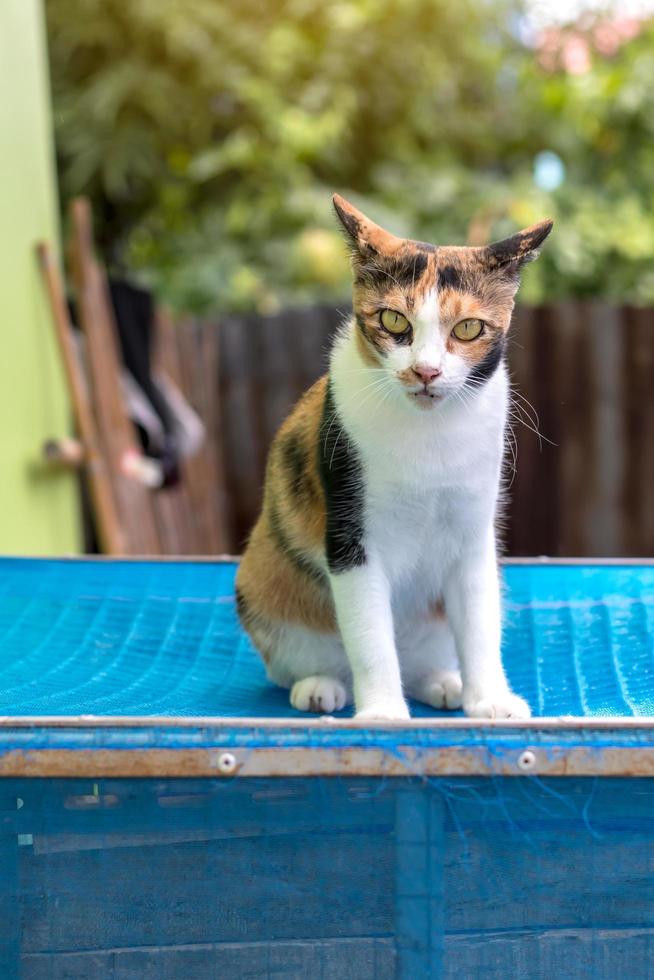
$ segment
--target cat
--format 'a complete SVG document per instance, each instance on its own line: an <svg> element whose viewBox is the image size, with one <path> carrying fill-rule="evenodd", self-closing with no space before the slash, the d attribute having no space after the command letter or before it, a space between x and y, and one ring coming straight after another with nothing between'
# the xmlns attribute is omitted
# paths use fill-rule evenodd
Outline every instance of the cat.
<svg viewBox="0 0 654 980"><path fill-rule="evenodd" d="M337 194L333 206L352 249L353 315L335 339L328 372L305 393L281 427L269 454L262 511L250 537L237 574L236 602L241 622L264 660L270 680L289 690L293 708L330 714L354 701L357 719L401 720L409 717L406 696L438 709L463 707L467 716L481 718L528 718L529 704L510 690L500 658L501 604L495 529L510 389L503 355L522 264L535 258L553 223L546 219L500 242L483 247L437 246L397 237L382 228Z"/></svg>

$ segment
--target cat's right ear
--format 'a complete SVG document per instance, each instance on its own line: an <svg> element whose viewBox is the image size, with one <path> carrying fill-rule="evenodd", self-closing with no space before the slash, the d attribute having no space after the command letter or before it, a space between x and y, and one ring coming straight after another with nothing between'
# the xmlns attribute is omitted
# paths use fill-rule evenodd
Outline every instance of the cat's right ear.
<svg viewBox="0 0 654 980"><path fill-rule="evenodd" d="M492 268L511 268L516 272L525 264L532 261L538 257L540 247L547 237L552 229L554 222L550 219L546 219L520 231L509 238L485 247L484 252L486 260Z"/></svg>
<svg viewBox="0 0 654 980"><path fill-rule="evenodd" d="M373 222L349 202L339 195L333 194L333 206L346 234L347 239L354 251L364 258L371 258L376 255L383 256L393 255L403 247L403 239L396 237Z"/></svg>

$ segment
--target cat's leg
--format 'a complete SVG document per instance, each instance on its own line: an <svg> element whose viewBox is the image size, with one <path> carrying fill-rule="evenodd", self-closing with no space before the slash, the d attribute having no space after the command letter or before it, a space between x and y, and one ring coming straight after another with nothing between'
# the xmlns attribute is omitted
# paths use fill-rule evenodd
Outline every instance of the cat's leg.
<svg viewBox="0 0 654 980"><path fill-rule="evenodd" d="M323 634L298 626L288 624L275 630L274 638L269 637L262 651L269 679L281 687L290 688L290 703L297 710L327 714L341 709L352 702L352 688L350 671L343 647L337 635Z"/></svg>
<svg viewBox="0 0 654 980"><path fill-rule="evenodd" d="M380 564L368 555L364 563L330 575L338 624L352 672L357 719L406 719L410 716L403 694L398 657L395 643L390 585Z"/></svg>
<svg viewBox="0 0 654 980"><path fill-rule="evenodd" d="M438 615L425 620L415 617L412 622L408 622L398 635L398 646L405 691L413 699L437 709L459 709L462 705L462 682L453 635L444 615Z"/></svg>
<svg viewBox="0 0 654 980"><path fill-rule="evenodd" d="M463 682L463 708L469 717L495 718L530 718L530 709L526 702L511 691L503 669L500 653L501 631L501 611L499 579L493 530L489 529L484 541L462 554L448 575L444 585L444 596L448 619L454 633Z"/></svg>

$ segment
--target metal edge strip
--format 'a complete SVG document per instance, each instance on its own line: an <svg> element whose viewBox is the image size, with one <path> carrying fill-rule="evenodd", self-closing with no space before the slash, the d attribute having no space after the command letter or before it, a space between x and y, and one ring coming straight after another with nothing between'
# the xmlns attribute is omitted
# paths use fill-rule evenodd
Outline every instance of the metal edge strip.
<svg viewBox="0 0 654 980"><path fill-rule="evenodd" d="M373 747L322 748L312 747L237 749L230 751L219 749L70 749L12 750L0 755L0 778L72 777L81 778L185 778L356 777L412 777L427 778L460 776L617 777L654 777L654 746L595 748L591 746L514 748L505 752L480 746L430 748L400 747L392 753Z"/></svg>
<svg viewBox="0 0 654 980"><path fill-rule="evenodd" d="M532 731L547 730L575 730L596 731L641 729L648 731L654 730L654 716L615 716L585 717L569 716L532 718L527 720L511 719L473 719L458 717L415 718L398 721L359 721L355 718L339 718L328 716L316 718L291 717L165 716L96 716L92 715L70 716L0 716L0 729L51 728L118 728L180 728L255 729L275 731L286 729L315 731L344 730L362 731L445 730L477 731L518 730Z"/></svg>

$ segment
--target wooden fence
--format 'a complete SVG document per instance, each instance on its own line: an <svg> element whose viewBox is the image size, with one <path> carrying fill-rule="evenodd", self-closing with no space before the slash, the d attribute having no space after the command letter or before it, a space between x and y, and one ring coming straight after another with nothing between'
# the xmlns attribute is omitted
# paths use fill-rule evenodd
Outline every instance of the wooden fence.
<svg viewBox="0 0 654 980"><path fill-rule="evenodd" d="M629 307L613 308L595 302L518 310L512 340L510 362L517 389L527 396L540 414L540 431L555 444L540 443L530 432L519 425L517 474L512 490L508 544L511 555L546 554L561 556L652 556L654 548L654 310Z"/></svg>
<svg viewBox="0 0 654 980"><path fill-rule="evenodd" d="M511 480L505 535L507 554L569 556L650 556L654 554L654 310L587 303L517 309L510 337L509 364L516 391L516 413L538 417L541 439L520 421L513 424L517 455L516 471ZM228 549L238 553L258 512L266 455L273 434L297 397L326 367L329 341L344 312L320 307L268 317L240 317L202 325L201 329L219 333L218 400L226 498L223 526L228 527Z"/></svg>
<svg viewBox="0 0 654 980"><path fill-rule="evenodd" d="M268 448L280 424L298 397L326 370L330 340L344 315L329 307L314 307L308 310L296 310L265 318L254 316L228 319L212 327L219 331L219 381L222 441L228 513L224 524L232 530L231 551L239 553L258 513Z"/></svg>

